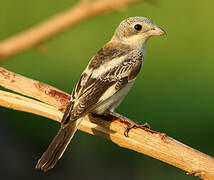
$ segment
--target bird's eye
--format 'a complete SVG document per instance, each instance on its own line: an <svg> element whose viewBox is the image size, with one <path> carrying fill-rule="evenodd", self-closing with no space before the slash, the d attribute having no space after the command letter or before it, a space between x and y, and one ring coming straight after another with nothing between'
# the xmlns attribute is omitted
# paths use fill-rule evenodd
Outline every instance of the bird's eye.
<svg viewBox="0 0 214 180"><path fill-rule="evenodd" d="M142 29L142 25L138 24L137 24L134 26L135 30L140 31Z"/></svg>

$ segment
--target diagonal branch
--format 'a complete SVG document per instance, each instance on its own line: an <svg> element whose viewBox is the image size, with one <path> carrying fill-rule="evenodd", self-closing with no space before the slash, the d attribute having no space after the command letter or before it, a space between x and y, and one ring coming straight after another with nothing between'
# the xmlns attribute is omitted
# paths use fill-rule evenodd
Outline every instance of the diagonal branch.
<svg viewBox="0 0 214 180"><path fill-rule="evenodd" d="M120 9L129 4L136 2L141 0L93 0L95 1L87 0L81 0L76 6L71 9L67 11L57 15L32 28L31 29L5 40L0 43L0 60L6 59L8 57L16 54L39 45L43 42L57 34L65 30L70 27L79 23L91 17L96 16L100 14L109 12Z"/></svg>
<svg viewBox="0 0 214 180"><path fill-rule="evenodd" d="M107 121L103 119L86 116L79 127L80 130L85 132L103 137L108 139L122 147L124 147L155 158L179 168L187 171L187 174L193 174L207 180L214 180L214 159L211 157L183 144L167 136L163 133L156 132L148 129L132 129L129 134L129 138L124 136L124 130L127 125L123 120L112 117L113 121ZM33 80L12 72L0 67L0 85L6 88L14 91L23 95L20 95L0 90L0 106L36 114L42 116L55 120L60 121L66 104L70 98L70 95L58 89L38 81ZM84 20L97 15L119 9L131 3L137 2L141 0L81 0L75 7L44 22L18 35L8 39L0 43L0 61L8 57L39 45L48 39L72 26L81 22Z"/></svg>
<svg viewBox="0 0 214 180"><path fill-rule="evenodd" d="M63 108L67 103L70 98L70 95L58 89L46 84L23 76L12 72L0 67L0 85L3 87L27 96L34 98L58 108Z"/></svg>
<svg viewBox="0 0 214 180"><path fill-rule="evenodd" d="M106 138L122 147L124 147L155 158L179 168L187 171L187 174L193 174L205 180L214 180L214 158L211 157L183 144L172 138L167 136L163 133L156 132L148 129L132 129L129 134L128 138L124 136L124 130L126 126L124 123L123 119L119 119L112 117L114 121L108 121L103 119L86 116L80 125L79 130ZM14 73L0 67L0 85L17 92L39 100L39 101L26 97L12 93L0 91L0 106L36 114L55 120L60 121L63 114L62 110L65 106L65 102L69 101L69 95L51 86L42 83L43 87L41 91L39 89L39 94L34 93L38 91L37 86L33 86L34 83L41 83ZM47 93L53 90L57 92L55 93L60 95L53 96L52 93Z"/></svg>

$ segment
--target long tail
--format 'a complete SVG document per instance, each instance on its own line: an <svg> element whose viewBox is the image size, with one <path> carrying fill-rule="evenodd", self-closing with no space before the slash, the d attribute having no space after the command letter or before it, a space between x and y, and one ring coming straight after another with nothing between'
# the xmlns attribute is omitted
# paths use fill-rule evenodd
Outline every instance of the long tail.
<svg viewBox="0 0 214 180"><path fill-rule="evenodd" d="M54 138L49 146L45 152L39 160L35 168L38 169L42 169L40 170L46 171L54 167L63 154L65 150L72 138L77 129L77 128L81 121L81 119L78 119L78 120L71 122L65 128L61 127L57 134Z"/></svg>

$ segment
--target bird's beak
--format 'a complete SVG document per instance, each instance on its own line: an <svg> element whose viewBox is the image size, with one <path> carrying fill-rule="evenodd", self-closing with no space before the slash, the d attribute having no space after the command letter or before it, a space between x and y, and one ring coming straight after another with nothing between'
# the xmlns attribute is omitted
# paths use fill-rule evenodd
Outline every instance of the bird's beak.
<svg viewBox="0 0 214 180"><path fill-rule="evenodd" d="M147 32L148 35L151 36L157 36L166 35L166 32L161 28L156 26L154 27Z"/></svg>

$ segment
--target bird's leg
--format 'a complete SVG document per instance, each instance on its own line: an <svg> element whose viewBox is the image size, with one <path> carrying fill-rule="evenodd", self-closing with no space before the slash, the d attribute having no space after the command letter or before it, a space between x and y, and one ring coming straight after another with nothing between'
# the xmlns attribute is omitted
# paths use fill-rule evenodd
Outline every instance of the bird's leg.
<svg viewBox="0 0 214 180"><path fill-rule="evenodd" d="M143 129L146 128L150 129L150 127L149 123L145 122L147 123L137 122L132 120L119 114L115 112L111 112L110 110L109 114L123 120L128 124L124 132L124 134L127 138L128 136L129 131L133 128L139 128Z"/></svg>
<svg viewBox="0 0 214 180"><path fill-rule="evenodd" d="M110 116L110 111L108 110L106 110L103 114L99 114L92 112L91 111L90 115L95 118L100 118L107 121L112 121L116 119L118 117L115 117L111 115Z"/></svg>

